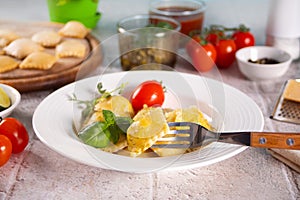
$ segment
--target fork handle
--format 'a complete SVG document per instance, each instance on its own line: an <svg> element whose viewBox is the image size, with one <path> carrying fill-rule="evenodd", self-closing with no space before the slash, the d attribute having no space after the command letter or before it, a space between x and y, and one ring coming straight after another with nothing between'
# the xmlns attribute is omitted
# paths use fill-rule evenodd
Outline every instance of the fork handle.
<svg viewBox="0 0 300 200"><path fill-rule="evenodd" d="M300 134L298 133L294 133L274 132L276 133L270 132L251 132L250 135L250 146L264 148L274 148L293 149L300 149Z"/></svg>

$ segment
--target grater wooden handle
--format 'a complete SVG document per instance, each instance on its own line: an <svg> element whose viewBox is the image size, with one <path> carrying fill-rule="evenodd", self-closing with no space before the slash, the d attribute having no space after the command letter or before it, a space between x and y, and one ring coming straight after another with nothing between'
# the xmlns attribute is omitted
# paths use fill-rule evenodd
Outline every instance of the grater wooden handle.
<svg viewBox="0 0 300 200"><path fill-rule="evenodd" d="M250 137L250 146L256 147L267 148L275 148L292 149L296 149L300 150L300 133L289 133L279 132L275 133L267 132L251 132Z"/></svg>

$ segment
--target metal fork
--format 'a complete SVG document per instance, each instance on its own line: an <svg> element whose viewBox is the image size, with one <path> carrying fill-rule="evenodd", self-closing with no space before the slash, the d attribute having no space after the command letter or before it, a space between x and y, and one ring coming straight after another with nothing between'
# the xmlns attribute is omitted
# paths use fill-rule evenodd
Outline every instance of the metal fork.
<svg viewBox="0 0 300 200"><path fill-rule="evenodd" d="M187 122L172 122L168 124L170 128L170 132L162 138L157 139L159 140L150 148L194 148L203 146L215 141L227 143L244 145L248 146L264 148L272 148L295 149L300 149L300 133L274 132L217 132L211 131L200 125L195 123Z"/></svg>

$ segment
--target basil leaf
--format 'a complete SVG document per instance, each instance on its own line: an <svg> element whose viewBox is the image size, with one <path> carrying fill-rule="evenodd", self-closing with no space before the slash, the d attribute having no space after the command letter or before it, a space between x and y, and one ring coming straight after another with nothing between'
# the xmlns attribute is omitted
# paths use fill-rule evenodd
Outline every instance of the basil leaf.
<svg viewBox="0 0 300 200"><path fill-rule="evenodd" d="M78 135L79 137L84 143L97 148L102 148L107 146L110 142L114 143L114 144L118 142L121 133L122 134L126 134L128 128L132 122L133 120L129 117L116 117L113 112L112 112L108 110L102 110L103 115L105 120L104 122L95 122L91 124L79 131Z"/></svg>
<svg viewBox="0 0 300 200"><path fill-rule="evenodd" d="M114 113L108 110L103 110L102 112L105 120L107 124L109 132L110 132L110 139L114 144L118 142L120 135L126 133L128 128L132 122L132 119L128 117L116 117Z"/></svg>
<svg viewBox="0 0 300 200"><path fill-rule="evenodd" d="M122 132L117 125L114 124L114 125L109 126L108 129L110 133L110 138L109 138L112 143L116 144L118 142L120 135L121 133L122 135Z"/></svg>
<svg viewBox="0 0 300 200"><path fill-rule="evenodd" d="M102 110L103 116L108 126L115 124L115 117L114 113L109 110Z"/></svg>
<svg viewBox="0 0 300 200"><path fill-rule="evenodd" d="M121 133L122 134L126 134L128 128L132 122L133 120L131 118L125 117L117 117L116 116L115 121L116 119L115 124L109 126L108 128L110 132L110 138L111 140L114 144L118 142Z"/></svg>
<svg viewBox="0 0 300 200"><path fill-rule="evenodd" d="M78 135L79 137L84 143L97 148L101 148L105 147L109 144L110 140L109 141L110 136L110 132L107 129L107 124L104 122L95 122L93 123L79 131Z"/></svg>
<svg viewBox="0 0 300 200"><path fill-rule="evenodd" d="M127 132L127 130L133 121L130 117L116 117L115 120L116 125L117 125L122 132L122 133L126 134Z"/></svg>

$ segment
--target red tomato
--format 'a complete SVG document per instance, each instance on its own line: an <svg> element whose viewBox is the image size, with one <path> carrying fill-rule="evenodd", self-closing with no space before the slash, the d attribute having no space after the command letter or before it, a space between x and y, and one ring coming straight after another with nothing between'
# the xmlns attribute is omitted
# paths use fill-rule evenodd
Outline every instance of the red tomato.
<svg viewBox="0 0 300 200"><path fill-rule="evenodd" d="M12 144L8 137L4 136L5 135L0 135L0 167L4 165L9 159L11 155L12 151Z"/></svg>
<svg viewBox="0 0 300 200"><path fill-rule="evenodd" d="M236 31L232 36L232 37L235 42L237 49L237 50L242 48L250 46L254 46L255 42L255 38L254 38L253 34L247 31L246 32L242 31Z"/></svg>
<svg viewBox="0 0 300 200"><path fill-rule="evenodd" d="M188 54L191 58L194 66L198 71L202 72L206 72L210 70L213 67L217 57L217 55L215 47L210 43L208 43L201 45L198 43L192 40L188 42L188 43L186 46L186 50Z"/></svg>
<svg viewBox="0 0 300 200"><path fill-rule="evenodd" d="M213 62L215 62L217 57L217 53L215 47L210 43L205 44L207 45L202 45L202 46L206 52L208 56L212 59Z"/></svg>
<svg viewBox="0 0 300 200"><path fill-rule="evenodd" d="M163 86L159 82L152 80L150 81L146 81L137 86L133 92L130 98L130 100L134 109L136 112L142 109L144 105L146 105L150 107L153 106L162 106L163 103L165 98Z"/></svg>
<svg viewBox="0 0 300 200"><path fill-rule="evenodd" d="M12 144L12 153L19 153L23 151L27 145L29 140L29 137L26 129L23 124L16 119L14 118L6 118L2 120L0 124L0 135L4 135L9 138Z"/></svg>
<svg viewBox="0 0 300 200"><path fill-rule="evenodd" d="M216 46L220 39L221 38L225 36L224 32L220 30L221 31L217 30L215 30L207 34L206 39L207 41L215 46Z"/></svg>
<svg viewBox="0 0 300 200"><path fill-rule="evenodd" d="M202 42L201 41L201 36L199 35L195 35L193 36L192 37L193 41L194 40L198 43Z"/></svg>
<svg viewBox="0 0 300 200"><path fill-rule="evenodd" d="M236 47L235 42L231 39L221 39L216 46L217 55L217 59L216 63L218 67L224 69L230 67L233 62L234 62L235 58Z"/></svg>

